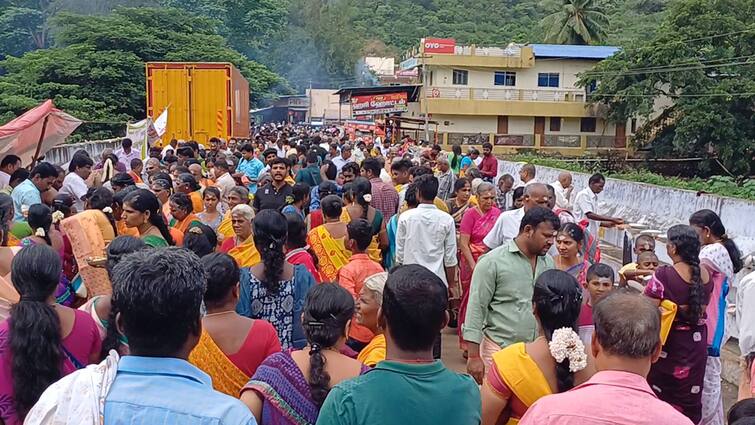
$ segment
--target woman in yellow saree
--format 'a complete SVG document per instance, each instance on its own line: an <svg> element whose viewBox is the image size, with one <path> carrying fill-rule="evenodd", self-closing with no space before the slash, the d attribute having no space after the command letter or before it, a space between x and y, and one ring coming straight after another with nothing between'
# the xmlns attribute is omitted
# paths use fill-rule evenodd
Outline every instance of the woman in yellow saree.
<svg viewBox="0 0 755 425"><path fill-rule="evenodd" d="M234 231L234 236L224 240L220 248L220 252L228 253L235 260L239 267L250 267L258 264L261 260L260 255L254 244L252 230L252 223L254 216L254 210L248 205L242 204L234 207L231 212L232 216L232 223Z"/></svg>
<svg viewBox="0 0 755 425"><path fill-rule="evenodd" d="M594 372L593 364L588 364L588 355L575 329L581 308L582 293L574 277L560 270L548 270L540 275L535 283L532 300L535 318L539 325L540 334L534 341L526 343L520 342L508 346L493 355L493 363L482 383L482 425L492 425L501 423L516 425L530 406L541 397L554 393L564 392L589 379Z"/></svg>
<svg viewBox="0 0 755 425"><path fill-rule="evenodd" d="M321 200L321 207L323 214L324 224L309 231L307 238L308 242L318 259L318 270L323 282L332 282L336 280L339 271L350 259L351 253L345 246L347 235L347 223L341 220L343 205L341 198L335 195L329 195Z"/></svg>
<svg viewBox="0 0 755 425"><path fill-rule="evenodd" d="M232 223L231 211L238 205L248 205L249 201L249 192L247 188L243 186L236 186L229 190L227 197L228 210L216 231L220 240L224 240L235 236Z"/></svg>
<svg viewBox="0 0 755 425"><path fill-rule="evenodd" d="M239 298L239 269L234 260L226 254L215 253L202 257L201 262L208 275L207 290L203 299L208 313L202 320L202 331L199 343L190 354L189 361L200 369L211 376L214 389L234 397L238 397L241 389L254 374L259 366L268 356L281 350L281 346L275 329L266 321L249 319L236 313L235 308Z"/></svg>

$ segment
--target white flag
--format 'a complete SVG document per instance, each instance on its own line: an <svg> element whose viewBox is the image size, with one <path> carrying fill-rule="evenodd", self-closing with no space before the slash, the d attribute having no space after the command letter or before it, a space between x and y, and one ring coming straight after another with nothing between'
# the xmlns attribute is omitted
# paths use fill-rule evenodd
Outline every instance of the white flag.
<svg viewBox="0 0 755 425"><path fill-rule="evenodd" d="M168 118L168 107L154 120L154 129L157 135L157 138L162 137L165 133L167 128Z"/></svg>

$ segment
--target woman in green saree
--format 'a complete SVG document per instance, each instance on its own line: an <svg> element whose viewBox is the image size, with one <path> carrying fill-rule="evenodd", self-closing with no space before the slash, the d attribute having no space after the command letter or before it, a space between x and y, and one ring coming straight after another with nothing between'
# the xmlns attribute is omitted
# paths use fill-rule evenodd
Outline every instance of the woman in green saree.
<svg viewBox="0 0 755 425"><path fill-rule="evenodd" d="M156 196L148 190L144 189L140 189L134 191L127 195L123 202L123 216L126 226L130 228L135 228L139 231L139 236L149 247L166 247L174 244L174 241L170 233L167 225L160 210L160 204Z"/></svg>

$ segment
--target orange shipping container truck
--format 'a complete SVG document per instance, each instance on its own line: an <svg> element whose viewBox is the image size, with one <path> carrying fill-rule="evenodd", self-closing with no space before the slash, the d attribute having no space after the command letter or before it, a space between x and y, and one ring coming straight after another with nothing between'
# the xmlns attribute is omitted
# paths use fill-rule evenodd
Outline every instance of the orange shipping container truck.
<svg viewBox="0 0 755 425"><path fill-rule="evenodd" d="M227 140L231 138L248 138L250 131L249 108L249 83L233 65L228 63L148 62L146 66L147 115L155 119L168 107L168 121L166 131L162 138L162 143L166 144L172 139L194 140L206 145L211 137L218 137Z"/></svg>

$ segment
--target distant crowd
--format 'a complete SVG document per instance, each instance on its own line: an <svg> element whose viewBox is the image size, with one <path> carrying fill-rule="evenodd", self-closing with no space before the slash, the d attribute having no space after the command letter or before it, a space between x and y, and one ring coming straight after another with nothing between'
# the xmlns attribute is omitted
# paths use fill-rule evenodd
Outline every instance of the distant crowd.
<svg viewBox="0 0 755 425"><path fill-rule="evenodd" d="M604 229L628 229L629 223L608 213L600 194L611 185L601 173L591 176L586 187L576 188L568 171L549 183L538 179L536 166L524 163L516 176L501 173L490 142L463 152L461 146L442 147L410 138L348 137L340 127L312 128L281 123L256 126L249 140L211 138L205 143L177 140L149 148L145 159L130 139L93 157L85 149L75 152L66 168L41 161L24 168L19 157L7 154L0 163L0 419L6 424L401 424L724 424L721 349L732 334L738 337L744 363L738 402L728 413L729 424L755 424L755 326L753 257L742 255L716 212L701 209L660 237L645 233L632 239L632 262L613 265L600 249ZM467 374L447 369L441 360L443 331L458 334L458 355L466 358Z"/></svg>

